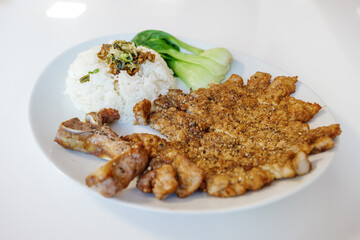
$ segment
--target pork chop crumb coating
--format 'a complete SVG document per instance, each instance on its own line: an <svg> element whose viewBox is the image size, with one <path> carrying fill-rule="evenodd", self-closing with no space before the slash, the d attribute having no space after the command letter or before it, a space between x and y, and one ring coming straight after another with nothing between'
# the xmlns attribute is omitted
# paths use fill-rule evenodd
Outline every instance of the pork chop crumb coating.
<svg viewBox="0 0 360 240"><path fill-rule="evenodd" d="M308 173L311 169L311 164L307 155L328 150L334 146L333 139L341 133L339 124L314 129L310 129L307 122L315 116L321 109L320 104L305 102L290 96L296 89L297 77L290 77L280 76L273 79L270 74L257 72L248 80L246 85L241 77L233 74L228 80L221 84L215 84L206 89L199 89L188 94L184 93L180 90L170 90L167 95L161 95L144 109L144 107L134 108L136 116L142 116L138 122L149 125L168 137L172 147L190 159L200 168L204 170L204 182L200 187L205 191L214 196L223 197L239 196L249 190L257 190L270 183L275 179L288 178ZM171 168L167 166L163 169L171 173Z"/></svg>
<svg viewBox="0 0 360 240"><path fill-rule="evenodd" d="M140 133L135 133L131 135L123 136L122 139L133 144L143 143L149 151L149 156L150 160L147 168L139 177L136 187L145 193L154 193L156 198L161 199L172 193L176 193L178 197L183 198L187 197L197 190L203 182L204 176L204 170L200 168L189 158L174 147L172 142L158 136L152 134Z"/></svg>

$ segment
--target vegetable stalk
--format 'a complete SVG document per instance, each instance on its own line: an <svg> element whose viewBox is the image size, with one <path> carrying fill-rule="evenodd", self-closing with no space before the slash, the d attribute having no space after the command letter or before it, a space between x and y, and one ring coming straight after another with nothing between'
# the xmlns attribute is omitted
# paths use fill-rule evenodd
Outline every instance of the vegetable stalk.
<svg viewBox="0 0 360 240"><path fill-rule="evenodd" d="M181 80L190 88L195 90L195 89L208 87L208 84L213 83L219 83L226 78L225 76L231 68L232 56L228 50L224 48L213 48L205 50L190 45L165 32L157 30L147 30L137 34L132 40L136 46L144 46L152 49L156 51L164 58L168 65ZM181 52L182 49L187 50L191 54Z"/></svg>

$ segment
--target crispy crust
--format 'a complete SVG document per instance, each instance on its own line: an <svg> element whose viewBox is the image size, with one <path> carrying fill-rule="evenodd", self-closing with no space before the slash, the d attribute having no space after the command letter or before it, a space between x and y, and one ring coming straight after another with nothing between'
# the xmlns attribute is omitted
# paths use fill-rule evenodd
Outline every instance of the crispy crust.
<svg viewBox="0 0 360 240"><path fill-rule="evenodd" d="M211 85L208 89L199 89L186 94L179 90L170 90L167 95L161 95L151 103L145 99L137 104L134 109L137 124L149 125L168 137L166 139L151 134L141 133L120 137L107 125L120 118L118 111L111 109L105 109L87 114L84 123L76 117L60 124L55 141L65 148L92 154L110 161L86 177L86 184L96 189L104 196L111 197L128 186L133 179L138 175L137 188L146 193L152 193L160 200L173 193L182 198L190 195L198 189L217 197L229 197L241 195L249 190L256 191L269 184L276 179L289 178L309 173L312 167L307 155L329 150L335 145L333 139L342 133L339 124L310 129L308 123L321 109L320 104L305 102L290 96L296 89L297 77L276 77L272 82L270 74L257 72L248 80L246 86L241 76L233 75L224 83Z"/></svg>
<svg viewBox="0 0 360 240"><path fill-rule="evenodd" d="M204 183L201 188L213 196L226 197L241 195L248 190L257 190L270 183L275 179L287 178L308 173L311 169L311 164L307 155L331 149L334 144L332 139L342 132L338 124L310 130L307 122L313 118L322 108L319 104L306 102L289 96L296 91L297 77L290 77L280 76L271 81L271 74L257 72L248 81L246 86L239 75L233 75L225 82L221 84L215 84L206 89L199 89L186 94L179 90L170 91L167 95L160 96L152 104L150 113L147 117L149 125L163 134L170 140L172 147L183 153L199 167L205 171Z"/></svg>

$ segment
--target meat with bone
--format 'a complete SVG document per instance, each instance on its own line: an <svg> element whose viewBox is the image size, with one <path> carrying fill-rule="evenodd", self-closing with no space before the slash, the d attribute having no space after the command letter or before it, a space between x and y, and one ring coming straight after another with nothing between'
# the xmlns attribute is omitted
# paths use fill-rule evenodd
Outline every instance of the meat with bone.
<svg viewBox="0 0 360 240"><path fill-rule="evenodd" d="M334 145L333 139L342 133L338 124L310 129L308 122L322 109L318 103L305 102L290 96L296 89L297 77L277 77L271 82L272 76L266 73L257 72L245 83L239 75L233 75L223 84L215 84L206 89L198 89L187 94L179 90L170 90L167 95L161 95L151 103L145 99L134 106L134 111L137 124L148 125L166 136L167 140L151 134L139 133L120 137L106 125L119 118L116 111L106 109L99 112L86 114L86 123L76 118L63 122L60 126L55 139L63 147L92 154L110 160L109 162L89 175L86 180L88 186L97 188L104 196L113 196L127 186L138 175L137 188L146 193L153 193L159 200L173 193L180 197L187 197L198 189L206 191L210 195L220 197L238 196L249 190L258 190L277 179L288 178L306 174L313 168L307 156L331 149Z"/></svg>
<svg viewBox="0 0 360 240"><path fill-rule="evenodd" d="M115 159L120 155L127 151L131 148L131 145L127 142L121 139L109 126L93 124L89 122L83 122L78 118L73 118L61 123L56 135L55 140L56 142L65 148L73 150L91 154L107 160Z"/></svg>
<svg viewBox="0 0 360 240"><path fill-rule="evenodd" d="M144 171L148 163L149 157L149 149L145 148L144 144L140 142L132 144L122 139L108 126L103 124L111 123L120 117L116 110L108 109L103 109L96 113L94 112L85 115L86 122L82 122L79 118L74 118L61 123L56 135L55 142L66 148L91 154L109 160L106 164L97 169L86 178L86 183L89 187L93 187L106 197L111 197L128 186L129 183L138 175Z"/></svg>
<svg viewBox="0 0 360 240"><path fill-rule="evenodd" d="M103 124L111 123L116 118L118 112L107 109L100 110L102 111L88 113L85 118L86 122L82 122L77 117L64 122L60 126L56 136L55 141L65 148L92 154L101 157L110 161L89 175L86 179L87 185L96 189L102 194L107 197L111 197L123 189L127 187L131 180L140 175L137 186L144 192L153 192L158 199L162 199L171 193L175 193L180 197L185 197L191 194L199 188L203 181L204 175L203 170L196 166L192 161L172 147L170 143L163 138L150 134L136 134L120 137L108 126Z"/></svg>

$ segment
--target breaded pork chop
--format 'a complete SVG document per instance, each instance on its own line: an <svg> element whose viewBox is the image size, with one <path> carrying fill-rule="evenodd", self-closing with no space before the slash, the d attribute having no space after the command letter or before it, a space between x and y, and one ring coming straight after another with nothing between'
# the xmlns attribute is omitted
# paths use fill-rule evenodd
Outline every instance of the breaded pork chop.
<svg viewBox="0 0 360 240"><path fill-rule="evenodd" d="M213 196L226 197L240 195L249 190L257 190L270 183L275 179L288 178L308 173L311 169L311 164L307 155L328 150L334 146L333 138L341 133L340 126L336 124L315 129L310 129L307 122L315 116L321 109L320 104L305 102L290 96L296 89L297 77L277 77L273 80L270 74L257 72L244 84L243 79L237 75L232 75L228 80L221 84L215 84L206 89L199 89L186 94L179 90L170 90L167 95L161 95L151 103L146 100L140 102L141 106L134 107L135 116L141 116L138 122L149 125L166 136L174 149L183 154L205 172L204 183L201 188ZM161 165L167 162L160 159Z"/></svg>

